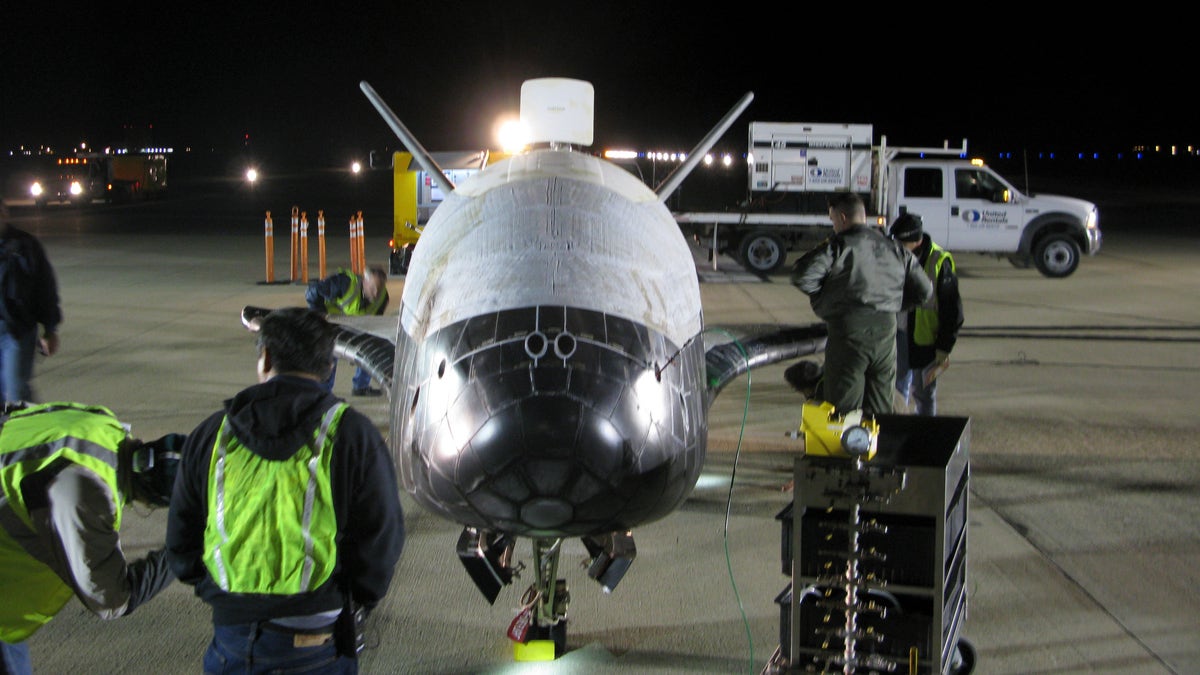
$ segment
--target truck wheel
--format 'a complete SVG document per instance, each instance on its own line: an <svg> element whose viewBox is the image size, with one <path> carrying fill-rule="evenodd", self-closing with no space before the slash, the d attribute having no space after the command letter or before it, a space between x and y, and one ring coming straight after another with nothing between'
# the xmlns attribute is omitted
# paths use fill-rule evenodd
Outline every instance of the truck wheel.
<svg viewBox="0 0 1200 675"><path fill-rule="evenodd" d="M1043 275L1053 278L1060 278L1068 276L1073 273L1079 264L1081 253L1079 245L1068 235L1063 233L1054 233L1045 236L1036 245L1034 251L1034 262L1037 268Z"/></svg>
<svg viewBox="0 0 1200 675"><path fill-rule="evenodd" d="M740 246L740 257L743 264L749 271L760 274L769 274L777 271L784 266L786 259L786 249L781 239L774 234L763 232L752 232L744 237Z"/></svg>

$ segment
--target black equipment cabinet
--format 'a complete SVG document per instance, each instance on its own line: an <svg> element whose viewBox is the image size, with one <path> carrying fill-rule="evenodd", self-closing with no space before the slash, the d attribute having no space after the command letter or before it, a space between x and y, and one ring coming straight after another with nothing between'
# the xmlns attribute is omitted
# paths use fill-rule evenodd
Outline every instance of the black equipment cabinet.
<svg viewBox="0 0 1200 675"><path fill-rule="evenodd" d="M960 640L959 636L966 613L969 418L887 415L876 418L880 426L877 454L868 461L808 456L796 458L793 501L775 517L782 522L781 568L791 581L775 599L780 608L780 646L773 661L785 670L764 672L841 672L848 659L858 672L870 672L888 663L898 672L953 674Z"/></svg>

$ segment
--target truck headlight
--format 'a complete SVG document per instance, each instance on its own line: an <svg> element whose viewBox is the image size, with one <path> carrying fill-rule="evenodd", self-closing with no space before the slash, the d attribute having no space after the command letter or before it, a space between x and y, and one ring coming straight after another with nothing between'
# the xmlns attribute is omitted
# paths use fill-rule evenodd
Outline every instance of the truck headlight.
<svg viewBox="0 0 1200 675"><path fill-rule="evenodd" d="M30 188L30 194L35 198L40 196L43 194L44 190L40 182L34 182Z"/></svg>
<svg viewBox="0 0 1200 675"><path fill-rule="evenodd" d="M74 196L80 196L83 192L83 188L81 183L77 181L73 181L70 185L69 190L70 194Z"/></svg>

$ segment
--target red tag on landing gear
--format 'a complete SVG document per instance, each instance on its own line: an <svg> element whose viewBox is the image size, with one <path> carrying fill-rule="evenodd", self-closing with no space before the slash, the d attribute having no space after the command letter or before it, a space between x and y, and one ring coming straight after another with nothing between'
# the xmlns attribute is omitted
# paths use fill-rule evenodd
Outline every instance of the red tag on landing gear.
<svg viewBox="0 0 1200 675"><path fill-rule="evenodd" d="M532 620L532 604L521 609L511 623L508 629L508 637L515 642L524 643L526 639Z"/></svg>

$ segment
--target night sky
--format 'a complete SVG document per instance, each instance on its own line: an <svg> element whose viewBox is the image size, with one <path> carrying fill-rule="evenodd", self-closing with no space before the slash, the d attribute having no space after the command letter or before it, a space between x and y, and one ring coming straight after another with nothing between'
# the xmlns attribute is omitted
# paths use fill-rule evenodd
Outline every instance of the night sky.
<svg viewBox="0 0 1200 675"><path fill-rule="evenodd" d="M747 90L756 98L719 147L742 151L749 120L870 123L894 145L959 144L964 137L974 149L1125 149L1137 143L1198 143L1186 90L1196 61L1181 42L1153 36L1171 17L1137 16L1038 19L1035 7L977 6L960 28L908 8L879 14L866 3L843 3L832 13L813 3L731 3L719 11L704 11L699 2L510 2L434 2L342 3L255 4L196 3L155 9L150 3L9 3L3 15L0 147L7 151L21 144L119 144L129 127L158 145L224 152L243 148L248 133L250 151L342 161L397 142L357 86L368 80L429 150L492 148L492 124L497 115L518 112L520 83L529 77L573 77L592 81L596 94L596 146L689 150ZM1007 26L980 26L988 11Z"/></svg>

